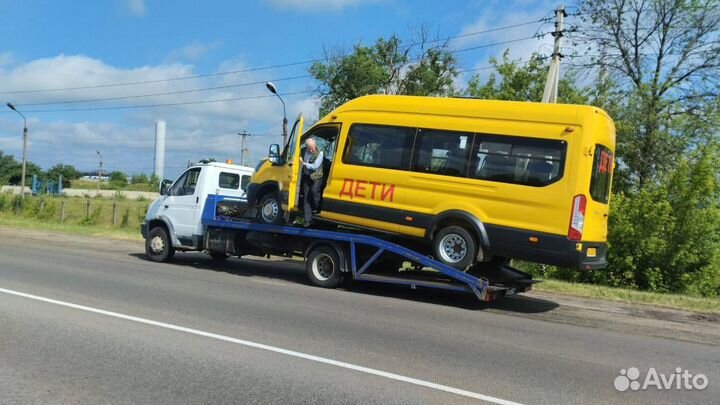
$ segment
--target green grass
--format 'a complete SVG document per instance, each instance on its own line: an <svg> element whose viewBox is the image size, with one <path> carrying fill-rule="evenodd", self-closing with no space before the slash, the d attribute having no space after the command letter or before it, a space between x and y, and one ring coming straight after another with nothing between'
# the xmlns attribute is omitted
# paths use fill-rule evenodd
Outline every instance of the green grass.
<svg viewBox="0 0 720 405"><path fill-rule="evenodd" d="M590 298L634 304L641 304L666 308L708 313L720 313L720 299L714 298L706 298L675 294L669 294L649 292L618 288L553 280L543 280L543 282L532 286L535 291Z"/></svg>
<svg viewBox="0 0 720 405"><path fill-rule="evenodd" d="M64 233L126 240L141 241L143 240L138 227L132 228L114 228L105 226L70 224L62 224L55 222L49 222L28 218L17 217L0 212L0 226L8 228L24 229L43 230Z"/></svg>
<svg viewBox="0 0 720 405"><path fill-rule="evenodd" d="M138 183L134 184L128 184L119 191L140 191L157 192L159 188L147 183ZM97 182L89 180L78 179L71 181L71 188L80 189L86 189L93 190L97 189ZM100 182L100 190L115 190L114 186L108 182Z"/></svg>

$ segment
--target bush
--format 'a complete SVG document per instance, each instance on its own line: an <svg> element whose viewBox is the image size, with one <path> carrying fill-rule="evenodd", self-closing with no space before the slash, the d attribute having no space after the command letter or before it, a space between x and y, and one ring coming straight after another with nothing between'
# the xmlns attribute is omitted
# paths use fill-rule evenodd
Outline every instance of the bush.
<svg viewBox="0 0 720 405"><path fill-rule="evenodd" d="M99 219L102 212L102 206L99 205L98 207L92 210L89 216L85 216L80 222L81 225L95 225L97 224Z"/></svg>
<svg viewBox="0 0 720 405"><path fill-rule="evenodd" d="M23 213L26 217L42 220L48 220L53 218L57 212L57 204L56 200L45 196L40 197L36 197L29 199L24 208Z"/></svg>
<svg viewBox="0 0 720 405"><path fill-rule="evenodd" d="M124 212L122 216L120 226L123 228L127 228L129 224L130 209L128 206Z"/></svg>
<svg viewBox="0 0 720 405"><path fill-rule="evenodd" d="M0 193L0 212L4 212L10 210L11 206L12 206L11 201L12 203L12 195L9 193Z"/></svg>

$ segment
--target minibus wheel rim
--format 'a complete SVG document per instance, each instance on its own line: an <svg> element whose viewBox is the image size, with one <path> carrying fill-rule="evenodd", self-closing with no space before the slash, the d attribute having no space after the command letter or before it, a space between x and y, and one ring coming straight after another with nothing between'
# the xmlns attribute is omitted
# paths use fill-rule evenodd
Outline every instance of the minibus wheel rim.
<svg viewBox="0 0 720 405"><path fill-rule="evenodd" d="M462 236L454 233L449 233L441 238L439 245L440 245L439 254L444 261L450 263L458 263L464 259L468 250L468 243Z"/></svg>
<svg viewBox="0 0 720 405"><path fill-rule="evenodd" d="M279 212L279 207L277 201L273 199L269 199L265 201L265 202L262 208L262 214L264 219L268 222L272 222L277 216Z"/></svg>

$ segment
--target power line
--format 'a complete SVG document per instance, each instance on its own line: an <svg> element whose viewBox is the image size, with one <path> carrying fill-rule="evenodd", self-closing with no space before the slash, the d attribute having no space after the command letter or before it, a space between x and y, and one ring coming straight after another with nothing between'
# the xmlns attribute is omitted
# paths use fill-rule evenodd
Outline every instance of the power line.
<svg viewBox="0 0 720 405"><path fill-rule="evenodd" d="M180 102L170 103L147 104L143 105L119 106L97 107L74 108L62 109L25 110L24 113L50 113L65 112L88 111L116 110L127 109L154 108L158 107L177 106L184 105L203 104L221 102L245 100L257 99L271 97L275 96L271 94L269 95L263 95L242 97L197 101ZM296 92L283 93L286 96L304 94L309 94L313 91L300 91Z"/></svg>
<svg viewBox="0 0 720 405"><path fill-rule="evenodd" d="M327 58L316 58L302 61L271 65L228 71L169 78L128 82L114 83L73 87L20 90L0 92L0 94L22 94L79 90L116 87L137 85L186 80L220 76L264 70L289 67L303 65L327 60ZM438 39L426 41L426 43L430 43L446 41L510 29L528 25L546 22L548 18L545 17L531 21L520 23L479 31ZM419 43L413 43L406 48L417 45Z"/></svg>
<svg viewBox="0 0 720 405"><path fill-rule="evenodd" d="M309 75L301 75L276 79L241 83L219 86L167 92L148 94L102 98L79 100L72 100L48 102L32 103L28 103L16 104L20 106L27 106L50 105L81 103L96 102L113 101L138 98L142 98L173 95L190 93L216 90L263 84L269 81L277 82L301 79L312 77Z"/></svg>
<svg viewBox="0 0 720 405"><path fill-rule="evenodd" d="M266 80L211 87L158 93L92 99L82 100L70 100L50 102L31 103L17 104L23 106L56 105L63 104L71 104L122 100L173 95L240 87L245 86L262 84L268 81L286 81L312 77L309 75L297 76ZM272 95L266 96L246 97L190 102L155 104L135 106L95 107L68 109L52 110L28 110L27 112L39 113L40 112L56 112L87 111L121 109L144 108L180 105L209 103L214 102L231 101L255 98L272 97ZM451 53L458 53L482 49L505 44L540 38L548 34L546 33L487 44L449 51ZM493 66L487 66L489 67L472 69L465 71L480 70L493 68ZM294 92L287 95L303 93L301 92ZM410 62L416 62L419 60L414 60Z"/></svg>

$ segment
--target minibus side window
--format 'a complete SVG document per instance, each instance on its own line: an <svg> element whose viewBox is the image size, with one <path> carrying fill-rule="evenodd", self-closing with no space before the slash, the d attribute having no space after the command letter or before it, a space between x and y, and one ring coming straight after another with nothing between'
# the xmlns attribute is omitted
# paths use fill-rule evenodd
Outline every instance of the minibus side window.
<svg viewBox="0 0 720 405"><path fill-rule="evenodd" d="M607 147L600 145L596 145L595 149L590 187L590 194L593 200L603 203L607 203L609 199L614 157L613 152Z"/></svg>
<svg viewBox="0 0 720 405"><path fill-rule="evenodd" d="M416 128L360 124L356 124L351 127L342 160L346 164L401 170L408 170L410 165L410 159Z"/></svg>
<svg viewBox="0 0 720 405"><path fill-rule="evenodd" d="M419 172L461 177L467 177L468 165L473 134L469 133L420 129L417 136L413 161L412 170Z"/></svg>
<svg viewBox="0 0 720 405"><path fill-rule="evenodd" d="M484 135L478 135L475 144L470 171L470 177L485 180L533 186L543 186L553 183L562 178L566 151L566 142L557 140L528 138L508 136Z"/></svg>

